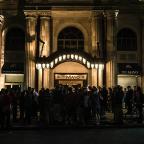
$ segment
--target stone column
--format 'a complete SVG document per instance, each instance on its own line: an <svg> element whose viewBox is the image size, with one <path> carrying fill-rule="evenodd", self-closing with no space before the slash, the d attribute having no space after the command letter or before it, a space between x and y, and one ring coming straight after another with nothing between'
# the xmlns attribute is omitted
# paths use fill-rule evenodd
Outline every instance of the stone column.
<svg viewBox="0 0 144 144"><path fill-rule="evenodd" d="M92 86L97 86L97 69L91 69L92 75L91 73L92 77L91 80L92 78Z"/></svg>
<svg viewBox="0 0 144 144"><path fill-rule="evenodd" d="M2 54L5 54L1 51L5 51L4 50L2 46L2 30L4 18L1 14L0 17L0 66L2 69L2 63L3 65L2 60L4 58Z"/></svg>
<svg viewBox="0 0 144 144"><path fill-rule="evenodd" d="M142 31L142 35L140 36L142 36L141 40L142 38L142 43L141 45L142 49L141 47L142 61L142 66L141 64L142 68L142 89L144 93L144 17L142 18L141 27Z"/></svg>
<svg viewBox="0 0 144 144"><path fill-rule="evenodd" d="M116 21L115 17L116 19L115 11L108 11L106 12L107 22L107 60L112 63L112 67L113 67L111 72L110 73L110 77L112 77L112 81L110 86L114 86L117 85L117 66L116 51L116 38L115 40L116 36L115 34L116 28L116 23L115 19Z"/></svg>
<svg viewBox="0 0 144 144"><path fill-rule="evenodd" d="M0 15L0 67L1 69L4 63L4 49L3 42L4 44L4 39L2 35L2 31L4 20L4 16L2 15ZM0 72L0 89L4 87L4 76L2 76L1 70Z"/></svg>
<svg viewBox="0 0 144 144"><path fill-rule="evenodd" d="M42 55L39 55L43 57L44 56L48 57L50 54L50 17L48 16L44 16L46 17L40 17L40 40L42 40L44 42L43 49L42 48L42 43L40 42L40 48L39 53ZM50 86L50 69L43 69L43 74L42 72L43 76L43 81L42 79L43 87L45 88L49 88ZM41 85L39 82L39 87L40 89Z"/></svg>
<svg viewBox="0 0 144 144"><path fill-rule="evenodd" d="M35 86L35 74L36 70L35 63L36 47L36 29L35 31L36 27L36 17L32 16L27 16L26 19L26 51L25 49L26 53L26 74L25 78L26 82L26 87L29 87L27 86L34 88Z"/></svg>
<svg viewBox="0 0 144 144"><path fill-rule="evenodd" d="M100 58L102 57L102 13L100 12L98 12L95 17L96 23L96 45L97 51L96 49L97 53L97 57Z"/></svg>
<svg viewBox="0 0 144 144"><path fill-rule="evenodd" d="M102 44L102 12L98 11L94 11L94 15L92 21L92 54L96 56L96 57L100 57L102 55L100 55L102 52L102 46L101 48ZM98 44L99 42L99 46L98 48Z"/></svg>
<svg viewBox="0 0 144 144"><path fill-rule="evenodd" d="M98 69L98 86L103 87L103 69Z"/></svg>

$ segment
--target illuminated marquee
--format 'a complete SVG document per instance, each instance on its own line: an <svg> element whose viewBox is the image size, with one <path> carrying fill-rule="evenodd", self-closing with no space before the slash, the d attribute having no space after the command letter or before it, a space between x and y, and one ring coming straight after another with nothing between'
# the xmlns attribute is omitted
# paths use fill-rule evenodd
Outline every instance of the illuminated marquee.
<svg viewBox="0 0 144 144"><path fill-rule="evenodd" d="M84 65L89 69L91 68L94 69L92 68L98 69L102 69L104 68L104 64L102 63L91 62L84 57L80 55L76 54L65 54L61 55L48 62L39 62L36 64L36 68L38 69L53 68L55 68L53 67L63 62L68 61L73 61L78 62Z"/></svg>

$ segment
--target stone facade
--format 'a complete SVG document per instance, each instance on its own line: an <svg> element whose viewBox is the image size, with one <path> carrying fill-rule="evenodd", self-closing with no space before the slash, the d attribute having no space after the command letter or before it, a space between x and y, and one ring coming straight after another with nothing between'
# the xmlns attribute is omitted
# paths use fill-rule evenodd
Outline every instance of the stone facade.
<svg viewBox="0 0 144 144"><path fill-rule="evenodd" d="M0 31L0 57L1 61L0 65L2 70L5 60L5 46L7 33L10 29L19 28L23 30L25 34L25 50L24 73L23 72L24 81L20 83L14 83L23 87L33 87L39 89L42 87L49 88L53 88L55 82L54 75L58 73L63 74L87 74L87 84L89 85L104 86L111 87L120 84L125 87L130 84L142 86L144 89L144 80L143 76L144 68L144 58L143 54L144 44L144 36L143 13L144 9L142 6L144 2L135 1L127 3L115 1L90 1L86 0L74 1L56 1L34 0L30 2L28 1L22 4L18 0L13 3L10 1L1 1ZM81 64L77 63L77 59L68 59L51 68L43 68L48 64L47 61L41 64L41 69L36 69L36 64L38 64L37 59L46 57L48 59L52 57L52 55L58 51L58 36L61 31L67 27L74 27L81 31L84 37L84 52L88 54L93 60L93 57L98 65L103 64L105 69L93 68L93 63L90 61L90 68L88 59L86 68ZM137 49L133 51L117 51L117 35L123 28L129 28L136 34L137 40ZM122 64L136 64L140 66L141 70L140 74L126 74L118 73L119 69L118 65ZM1 82L0 86L1 88L7 85L14 85L13 81L8 83L5 81L8 74L2 71L1 70L0 76ZM49 64L55 63L56 56ZM130 5L129 7L125 5Z"/></svg>

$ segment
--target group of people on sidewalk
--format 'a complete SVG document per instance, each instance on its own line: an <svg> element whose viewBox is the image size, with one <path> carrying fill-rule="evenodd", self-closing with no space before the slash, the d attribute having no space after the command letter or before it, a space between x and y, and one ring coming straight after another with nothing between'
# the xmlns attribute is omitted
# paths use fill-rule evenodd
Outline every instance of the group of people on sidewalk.
<svg viewBox="0 0 144 144"><path fill-rule="evenodd" d="M2 89L0 92L0 128L7 128L11 127L13 122L16 123L22 122L24 124L31 124L35 121L38 122L44 126L52 125L56 124L77 125L87 125L91 119L98 125L100 124L101 120L105 117L105 113L108 111L114 113L114 122L118 124L123 124L123 102L127 110L127 114L132 114L134 105L136 107L138 116L137 121L142 123L143 119L143 96L142 91L140 87L136 86L132 89L129 85L124 91L121 86L117 86L113 88L100 87L90 86L86 87L82 87L78 86L70 87L66 85L58 85L52 90L42 88L39 92L36 92L35 89L28 87L28 89L21 92L20 89L13 89L15 88L7 89Z"/></svg>

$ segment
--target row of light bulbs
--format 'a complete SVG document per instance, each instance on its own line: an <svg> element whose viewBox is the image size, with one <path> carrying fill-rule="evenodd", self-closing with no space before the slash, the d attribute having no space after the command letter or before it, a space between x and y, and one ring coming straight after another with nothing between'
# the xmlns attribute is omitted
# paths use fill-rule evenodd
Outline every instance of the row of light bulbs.
<svg viewBox="0 0 144 144"><path fill-rule="evenodd" d="M54 59L52 62L48 63L37 63L36 66L37 69L51 68L55 67L53 66L59 62L61 62L65 60L70 60L68 59L73 60L74 60L82 62L83 64L87 66L87 68L92 68L93 69L94 68L99 69L97 68L102 69L104 68L104 65L103 64L99 64L91 63L81 56L76 54L66 54L68 55L64 54Z"/></svg>

